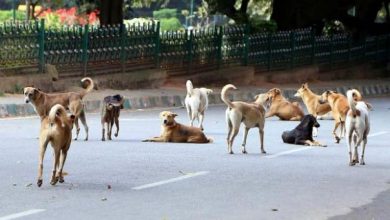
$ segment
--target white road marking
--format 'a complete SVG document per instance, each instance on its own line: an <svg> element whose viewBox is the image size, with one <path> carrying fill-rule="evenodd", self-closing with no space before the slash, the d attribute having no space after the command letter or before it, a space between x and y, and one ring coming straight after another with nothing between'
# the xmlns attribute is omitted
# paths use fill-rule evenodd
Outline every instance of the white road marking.
<svg viewBox="0 0 390 220"><path fill-rule="evenodd" d="M45 211L45 209L32 209L30 210L29 210L22 212L9 215L2 217L0 217L0 220L9 220L19 218L30 215L39 213Z"/></svg>
<svg viewBox="0 0 390 220"><path fill-rule="evenodd" d="M368 135L368 137L372 137L381 135L389 133L386 131L380 131L382 132L373 133Z"/></svg>
<svg viewBox="0 0 390 220"><path fill-rule="evenodd" d="M162 185L163 185L179 181L194 177L208 174L210 172L208 171L199 171L201 172L191 173L187 174L182 176L170 179L157 182L143 185L131 188L134 190L140 190L155 187Z"/></svg>
<svg viewBox="0 0 390 220"><path fill-rule="evenodd" d="M288 154L294 153L296 152L308 150L313 149L313 147L300 147L302 148L294 149L290 150L281 152L276 154L266 156L266 158L270 158L270 159L274 158Z"/></svg>
<svg viewBox="0 0 390 220"><path fill-rule="evenodd" d="M147 118L125 118L123 119L118 119L121 121L159 121L162 119L156 118L149 118L151 119Z"/></svg>
<svg viewBox="0 0 390 220"><path fill-rule="evenodd" d="M0 118L0 122L1 121L17 120L32 119L40 118L37 116L21 116L19 117L14 117L4 118Z"/></svg>

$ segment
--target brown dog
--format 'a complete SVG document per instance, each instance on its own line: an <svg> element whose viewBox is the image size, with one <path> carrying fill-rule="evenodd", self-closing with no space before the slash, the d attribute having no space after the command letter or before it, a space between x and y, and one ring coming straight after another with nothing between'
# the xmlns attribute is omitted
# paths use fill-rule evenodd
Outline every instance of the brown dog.
<svg viewBox="0 0 390 220"><path fill-rule="evenodd" d="M92 91L94 87L94 81L90 78L86 77L80 81L85 85L85 90L78 92L55 93L49 94L43 92L37 88L31 87L25 87L24 90L25 102L33 105L35 110L42 120L47 116L50 110L54 105L59 104L70 110L71 113L76 117L74 121L76 128L76 136L75 140L77 140L80 130L78 122L79 117L85 129L86 135L85 140L88 140L88 128L85 115L84 106L82 99L85 95Z"/></svg>
<svg viewBox="0 0 390 220"><path fill-rule="evenodd" d="M324 103L324 104L319 103L319 100L321 100L321 96L316 94L309 89L308 83L304 83L297 91L297 93L293 96L302 98L303 101L310 115L311 114L317 118L317 116L323 116L330 112L331 111L331 107L328 103Z"/></svg>
<svg viewBox="0 0 390 220"><path fill-rule="evenodd" d="M101 114L102 132L102 141L105 141L105 125L107 129L107 136L108 140L111 140L111 136L113 124L115 123L116 127L116 133L113 135L116 137L118 136L119 128L119 123L120 109L123 109L124 97L118 94L113 96L108 96L104 98L102 108Z"/></svg>
<svg viewBox="0 0 390 220"><path fill-rule="evenodd" d="M55 104L48 113L48 116L42 119L39 139L40 145L39 165L38 172L38 177L37 184L39 188L42 184L43 161L45 152L50 141L53 148L54 154L54 164L53 171L51 179L51 185L55 185L58 181L62 184L64 182L63 173L62 173L64 165L71 142L72 136L72 129L75 117L74 115L68 116L64 107L58 104Z"/></svg>
<svg viewBox="0 0 390 220"><path fill-rule="evenodd" d="M256 98L255 102L251 103L242 102L238 101L232 102L228 99L228 91L231 90L236 89L235 85L229 84L223 87L221 94L221 99L228 107L226 110L226 119L228 126L228 137L227 135L228 153L233 154L232 146L235 138L239 131L241 123L245 124L245 129L244 138L242 146L242 153L247 153L246 148L246 141L248 132L250 128L257 127L259 128L260 142L260 147L261 153L267 153L264 149L264 138L265 110L264 105L267 105L268 95L260 94L254 97Z"/></svg>
<svg viewBox="0 0 390 220"><path fill-rule="evenodd" d="M322 104L327 103L330 105L332 114L334 119L335 119L335 123L333 133L335 140L336 144L340 142L340 139L343 135L345 128L345 123L346 115L349 109L349 106L347 98L343 95L338 93L337 92L328 90L329 91L325 91L321 96L321 98L318 102ZM340 132L339 137L336 133L336 130L340 125Z"/></svg>
<svg viewBox="0 0 390 220"><path fill-rule="evenodd" d="M164 111L159 114L163 121L162 127L162 132L160 136L149 139L143 140L143 142L167 142L190 143L208 143L212 140L207 138L200 128L192 127L183 125L176 122L175 118L177 114L168 111Z"/></svg>
<svg viewBox="0 0 390 220"><path fill-rule="evenodd" d="M279 117L282 120L286 120L297 121L302 119L304 115L304 113L297 102L292 102L294 103L289 102L282 94L280 89L276 88L272 88L274 89L270 89L267 93L271 101L271 105L268 112L267 112L265 116L266 118L270 117L275 116Z"/></svg>

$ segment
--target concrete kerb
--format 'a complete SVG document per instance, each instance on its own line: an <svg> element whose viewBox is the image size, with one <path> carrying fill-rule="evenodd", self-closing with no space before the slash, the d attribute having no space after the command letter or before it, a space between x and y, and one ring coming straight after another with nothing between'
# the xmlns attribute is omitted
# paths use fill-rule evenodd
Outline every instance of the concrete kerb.
<svg viewBox="0 0 390 220"><path fill-rule="evenodd" d="M124 105L124 109L128 110L132 110L154 108L160 108L179 107L184 106L184 101L185 95L163 96L132 97L126 99ZM329 87L313 88L313 91L319 94L326 90L333 90L345 94L346 91L351 88L355 88L362 92L363 97L370 97L390 94L390 84L378 84L376 85L355 86ZM33 107L29 104L0 104L0 118L9 117L16 117L36 115ZM249 101L253 100L256 94L267 92L267 89L258 89L251 91L242 91L244 92L237 91L232 94L230 98L237 100ZM89 112L96 112L100 111L101 105L101 100L93 100L89 101L85 101L86 111ZM209 104L221 104L220 93L214 93L209 96ZM296 100L294 96L296 89L283 89L283 93L286 98Z"/></svg>

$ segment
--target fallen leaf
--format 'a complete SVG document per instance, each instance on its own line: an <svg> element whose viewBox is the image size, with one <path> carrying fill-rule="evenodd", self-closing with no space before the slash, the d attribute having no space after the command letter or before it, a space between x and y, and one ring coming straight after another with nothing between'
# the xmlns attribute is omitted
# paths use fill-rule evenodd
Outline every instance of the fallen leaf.
<svg viewBox="0 0 390 220"><path fill-rule="evenodd" d="M278 211L278 209L274 208L273 207L272 211Z"/></svg>
<svg viewBox="0 0 390 220"><path fill-rule="evenodd" d="M101 201L106 201L108 199L106 198L102 198Z"/></svg>

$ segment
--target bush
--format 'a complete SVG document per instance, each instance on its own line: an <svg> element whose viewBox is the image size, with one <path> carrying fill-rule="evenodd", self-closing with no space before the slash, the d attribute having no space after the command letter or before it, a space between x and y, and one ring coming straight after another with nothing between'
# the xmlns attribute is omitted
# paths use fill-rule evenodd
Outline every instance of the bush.
<svg viewBox="0 0 390 220"><path fill-rule="evenodd" d="M13 19L13 11L11 10L0 10L0 22L2 22L9 21ZM16 20L24 20L25 18L25 14L24 12L16 11Z"/></svg>
<svg viewBox="0 0 390 220"><path fill-rule="evenodd" d="M168 19L160 19L160 26L161 30L178 30L182 28L182 25L178 18L170 18Z"/></svg>
<svg viewBox="0 0 390 220"><path fill-rule="evenodd" d="M275 32L277 29L277 24L275 21L271 20L264 20L255 17L250 20L251 26L253 32Z"/></svg>
<svg viewBox="0 0 390 220"><path fill-rule="evenodd" d="M177 9L173 9L165 8L167 9L162 9L157 11L153 11L153 17L156 19L164 19L177 18Z"/></svg>

